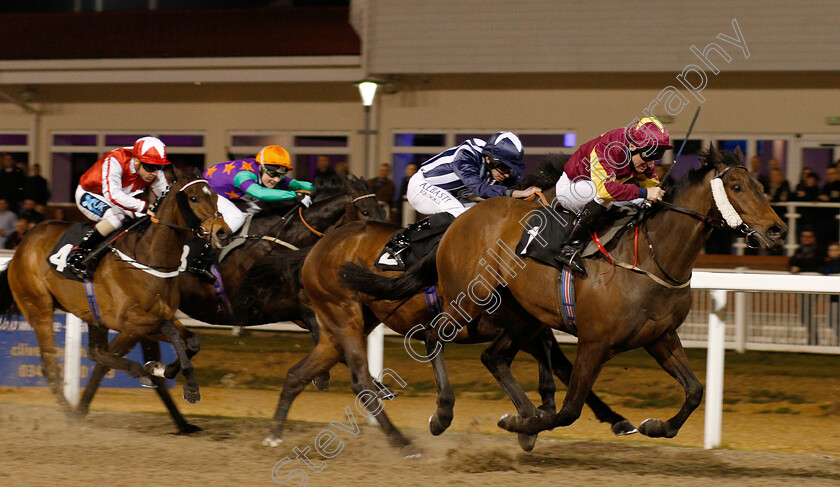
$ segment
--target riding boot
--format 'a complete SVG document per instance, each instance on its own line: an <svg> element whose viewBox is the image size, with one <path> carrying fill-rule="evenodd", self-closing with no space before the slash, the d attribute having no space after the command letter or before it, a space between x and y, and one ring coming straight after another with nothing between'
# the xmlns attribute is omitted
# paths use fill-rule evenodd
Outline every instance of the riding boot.
<svg viewBox="0 0 840 487"><path fill-rule="evenodd" d="M444 233L448 226L453 222L455 217L448 213L438 213L430 216L420 221L410 225L405 229L393 235L385 247L385 250L389 252L394 259L398 262L400 266L405 266L405 261L404 257L410 247L412 242L417 242Z"/></svg>
<svg viewBox="0 0 840 487"><path fill-rule="evenodd" d="M83 278L89 279L91 277L87 267L84 262L92 250L105 239L94 227L89 232L84 235L78 246L71 250L67 257L67 267L74 273Z"/></svg>
<svg viewBox="0 0 840 487"><path fill-rule="evenodd" d="M209 244L205 244L204 246L195 258L190 259L188 266L187 271L195 275L201 279L210 282L216 282L216 277L211 270L212 267L215 263L218 252L214 251Z"/></svg>
<svg viewBox="0 0 840 487"><path fill-rule="evenodd" d="M559 255L554 258L564 265L569 267L574 271L586 275L586 272L582 261L581 256L589 237L593 223L608 209L594 201L587 203L578 215L575 221L574 226L561 249Z"/></svg>

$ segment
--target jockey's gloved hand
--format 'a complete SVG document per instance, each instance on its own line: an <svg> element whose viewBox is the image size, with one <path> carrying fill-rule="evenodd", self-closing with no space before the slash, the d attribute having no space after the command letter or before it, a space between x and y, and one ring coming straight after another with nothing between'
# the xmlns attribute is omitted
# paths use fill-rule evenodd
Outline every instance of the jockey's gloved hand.
<svg viewBox="0 0 840 487"><path fill-rule="evenodd" d="M295 198L296 201L301 205L307 208L309 208L312 203L312 200L309 194L298 194Z"/></svg>

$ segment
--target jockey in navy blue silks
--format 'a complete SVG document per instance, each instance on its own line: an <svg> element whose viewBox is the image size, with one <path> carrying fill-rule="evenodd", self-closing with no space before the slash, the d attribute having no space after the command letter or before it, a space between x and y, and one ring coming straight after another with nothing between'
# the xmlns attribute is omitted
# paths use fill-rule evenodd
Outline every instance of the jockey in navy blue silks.
<svg viewBox="0 0 840 487"><path fill-rule="evenodd" d="M522 144L518 137L511 132L499 132L486 141L478 139L468 139L458 146L450 148L422 163L418 171L410 179L407 188L407 198L412 207L420 213L432 216L410 226L406 230L395 235L385 248L399 261L399 255L411 242L427 235L441 234L455 218L482 199L501 196L523 198L538 192L539 188L533 187L523 190L514 190L509 187L522 179L521 172L524 168L522 160L524 152Z"/></svg>

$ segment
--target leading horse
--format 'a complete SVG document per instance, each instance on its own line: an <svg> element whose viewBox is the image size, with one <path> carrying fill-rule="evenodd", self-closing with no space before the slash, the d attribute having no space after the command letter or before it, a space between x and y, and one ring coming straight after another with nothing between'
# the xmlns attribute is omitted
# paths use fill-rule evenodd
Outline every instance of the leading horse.
<svg viewBox="0 0 840 487"><path fill-rule="evenodd" d="M0 274L0 307L7 311L16 306L34 329L39 345L44 375L59 404L69 413L73 411L63 395L53 331L53 314L57 307L90 323L88 356L95 362L128 372L131 376L149 379L165 393L165 382L158 373L122 357L137 341L146 339L170 341L177 352L177 365L187 380L183 396L190 402L197 402L200 397L189 357L198 351L198 339L174 318L180 299L175 278L185 263L184 244L193 233L220 245L228 240L230 232L217 210L215 196L206 181L175 171L174 180L166 194L160 197L155 217L124 231L111 242L111 248L98 265L92 278L92 292L98 306L90 305L84 283L65 277L49 264L54 263L61 267L60 254L49 254L71 223L45 221L29 231L17 249L6 271ZM119 331L117 337L107 346L107 329Z"/></svg>
<svg viewBox="0 0 840 487"><path fill-rule="evenodd" d="M713 146L701 156L702 167L693 171L668 192L664 203L654 208L638 226L638 232L628 232L605 248L611 256L586 260L587 276L578 276L575 282L577 328L569 328L562 318L557 288L559 270L530 261L526 262L513 254L497 252L498 260L480 258L490 249L498 249L499 241L514 249L523 231L523 218L537 208L535 204L507 198L496 198L483 202L457 219L444 235L436 255L436 272L400 290L395 282L354 288L382 299L401 299L437 281L443 308L441 316L461 335L483 316L493 312L487 305L496 292L500 299L499 308L515 311L519 319L504 324L503 332L482 357L482 361L502 385L512 397L525 397L508 368L511 354L546 327L577 335L577 352L561 411L549 415L531 405L499 420L500 427L527 435L575 422L604 363L620 352L642 347L685 388L685 400L681 409L669 420L647 419L638 426L641 433L651 437L674 437L701 400L703 388L690 367L676 331L691 309L690 275L696 260L713 227L728 227L745 236L750 244L775 249L782 245L788 229L770 206L760 187L742 164L742 153L720 152ZM479 297L473 282L481 275L487 294ZM361 270L345 267L345 273L357 273ZM634 267L632 272L617 266ZM460 297L471 292L470 300ZM638 241L648 242L639 248Z"/></svg>

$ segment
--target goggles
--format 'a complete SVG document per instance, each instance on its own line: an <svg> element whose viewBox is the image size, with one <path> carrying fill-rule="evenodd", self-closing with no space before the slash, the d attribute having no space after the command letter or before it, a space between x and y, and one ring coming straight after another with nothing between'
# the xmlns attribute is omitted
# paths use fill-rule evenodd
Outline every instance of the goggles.
<svg viewBox="0 0 840 487"><path fill-rule="evenodd" d="M269 165L264 165L263 168L266 173L271 177L280 177L285 176L289 169L283 166Z"/></svg>
<svg viewBox="0 0 840 487"><path fill-rule="evenodd" d="M509 175L511 172L511 168L507 166L497 159L492 159L488 165L489 169L493 169L497 170L501 174Z"/></svg>
<svg viewBox="0 0 840 487"><path fill-rule="evenodd" d="M161 170L161 166L153 164L147 163L142 163L141 161L141 167L147 172L152 173L156 173L160 168Z"/></svg>
<svg viewBox="0 0 840 487"><path fill-rule="evenodd" d="M640 148L640 155L643 161L647 162L656 161L662 159L666 150L666 149L658 147L653 148Z"/></svg>

